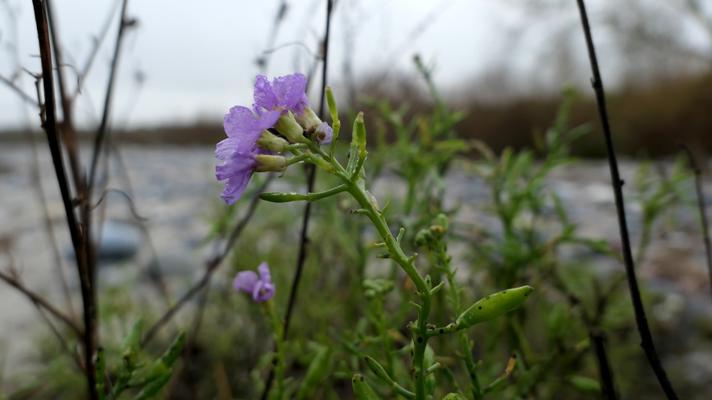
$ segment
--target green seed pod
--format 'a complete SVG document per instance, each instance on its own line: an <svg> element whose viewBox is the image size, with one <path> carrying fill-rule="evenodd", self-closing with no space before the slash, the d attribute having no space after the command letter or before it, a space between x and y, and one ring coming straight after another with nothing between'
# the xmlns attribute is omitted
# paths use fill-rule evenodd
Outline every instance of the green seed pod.
<svg viewBox="0 0 712 400"><path fill-rule="evenodd" d="M463 312L455 321L458 330L470 327L478 323L491 320L519 308L533 290L532 286L523 286L521 287L509 289L498 292L479 300Z"/></svg>
<svg viewBox="0 0 712 400"><path fill-rule="evenodd" d="M323 345L317 352L313 360L310 364L296 397L299 400L313 398L313 394L321 383L329 373L329 367L331 363L331 349Z"/></svg>
<svg viewBox="0 0 712 400"><path fill-rule="evenodd" d="M307 196L303 194L291 192L292 193L276 192L266 192L260 194L260 199L271 202L278 203L283 203L297 201L302 201L307 200Z"/></svg>
<svg viewBox="0 0 712 400"><path fill-rule="evenodd" d="M364 377L360 374L354 374L352 378L352 387L354 395L357 400L379 400L380 398L373 390L365 381Z"/></svg>

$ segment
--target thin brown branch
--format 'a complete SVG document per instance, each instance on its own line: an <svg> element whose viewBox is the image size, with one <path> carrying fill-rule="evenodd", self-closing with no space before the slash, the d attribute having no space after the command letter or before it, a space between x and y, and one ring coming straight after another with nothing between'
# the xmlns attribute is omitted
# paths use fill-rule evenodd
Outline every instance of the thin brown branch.
<svg viewBox="0 0 712 400"><path fill-rule="evenodd" d="M108 125L113 97L113 93L115 85L122 45L127 26L126 12L127 10L128 0L123 0L121 9L119 27L114 48L103 106L103 110L100 124L96 132L92 154L87 187L87 195L91 197L92 188L93 188L97 170L98 160L102 152L102 146L108 131Z"/></svg>
<svg viewBox="0 0 712 400"><path fill-rule="evenodd" d="M83 333L85 374L87 379L87 388L90 400L97 400L99 396L96 390L93 358L96 341L93 328L95 320L95 302L93 301L89 267L87 261L87 251L89 239L81 230L74 213L74 209L63 161L63 157L59 139L53 81L51 48L49 36L49 31L44 0L33 0L33 6L41 61L45 103L44 111L43 127L46 134L54 168L67 220L67 224L76 258L83 303L84 328Z"/></svg>
<svg viewBox="0 0 712 400"><path fill-rule="evenodd" d="M20 99L24 102L35 106L35 100L18 86L10 79L4 76L0 75L0 81L4 84L10 89L17 94Z"/></svg>
<svg viewBox="0 0 712 400"><path fill-rule="evenodd" d="M82 330L76 322L70 317L55 307L52 303L33 291L26 287L17 277L7 273L4 271L0 271L0 279L16 289L28 298L31 302L45 310L65 324L80 338L83 334Z"/></svg>
<svg viewBox="0 0 712 400"><path fill-rule="evenodd" d="M94 38L93 46L82 68L78 73L77 84L73 97L76 98L81 92L85 82L90 72L101 47L106 38L117 10L119 10L118 6L120 0L117 0L105 19L103 24L97 37ZM122 24L122 21L118 22Z"/></svg>
<svg viewBox="0 0 712 400"><path fill-rule="evenodd" d="M625 203L622 190L623 182L620 177L609 121L605 97L605 92L601 76L585 5L583 0L577 0L578 7L592 71L592 85L595 93L608 156L612 187L614 193L624 261L629 289L642 347L650 365L660 385L668 399L678 399L676 394L658 355L648 323L637 280L632 252L625 211Z"/></svg>
<svg viewBox="0 0 712 400"><path fill-rule="evenodd" d="M84 190L85 184L82 175L77 136L75 126L73 120L73 104L72 99L69 95L63 68L64 62L61 42L59 38L58 27L58 22L54 15L53 3L49 0L45 0L45 11L47 15L55 64L57 69L57 79L59 91L60 102L62 110L62 121L60 132L66 148L73 180L78 196L82 199L85 195Z"/></svg>

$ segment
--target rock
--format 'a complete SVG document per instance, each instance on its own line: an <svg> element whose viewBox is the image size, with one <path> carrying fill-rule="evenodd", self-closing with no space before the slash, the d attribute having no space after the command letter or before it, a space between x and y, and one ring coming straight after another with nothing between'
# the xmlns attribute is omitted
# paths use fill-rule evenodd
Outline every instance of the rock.
<svg viewBox="0 0 712 400"><path fill-rule="evenodd" d="M138 229L131 225L114 221L106 221L103 227L100 244L98 247L97 257L99 262L116 262L128 260L135 256L140 246L140 233Z"/></svg>

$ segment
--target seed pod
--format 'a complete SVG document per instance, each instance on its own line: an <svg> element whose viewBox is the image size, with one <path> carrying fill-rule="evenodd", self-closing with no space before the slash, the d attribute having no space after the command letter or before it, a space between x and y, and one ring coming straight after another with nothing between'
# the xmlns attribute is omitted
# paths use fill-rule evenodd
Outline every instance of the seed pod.
<svg viewBox="0 0 712 400"><path fill-rule="evenodd" d="M498 292L479 300L463 312L456 320L456 326L458 330L470 327L478 323L494 319L509 312L519 308L533 290L532 286L523 286L521 287L509 289Z"/></svg>
<svg viewBox="0 0 712 400"><path fill-rule="evenodd" d="M270 202L279 203L283 203L297 201L302 201L307 200L307 196L303 194L297 193L275 192L266 192L260 194L260 199Z"/></svg>
<svg viewBox="0 0 712 400"><path fill-rule="evenodd" d="M379 400L380 398L366 382L361 374L354 374L352 378L352 387L354 395L357 400Z"/></svg>

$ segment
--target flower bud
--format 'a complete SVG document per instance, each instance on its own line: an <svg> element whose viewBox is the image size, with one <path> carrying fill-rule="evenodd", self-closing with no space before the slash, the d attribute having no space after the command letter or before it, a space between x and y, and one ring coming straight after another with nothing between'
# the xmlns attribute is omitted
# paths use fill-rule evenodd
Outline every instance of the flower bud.
<svg viewBox="0 0 712 400"><path fill-rule="evenodd" d="M281 172L286 168L287 164L285 157L276 155L260 154L254 156L257 164L255 171L260 172L265 172L269 171L274 172Z"/></svg>
<svg viewBox="0 0 712 400"><path fill-rule="evenodd" d="M366 155L366 132L364 120L363 112L359 112L354 122L352 142L352 146L358 147L359 155L358 153L359 158L364 158Z"/></svg>
<svg viewBox="0 0 712 400"><path fill-rule="evenodd" d="M325 122L321 122L315 129L312 137L320 144L327 144L331 143L333 136L333 131L331 127Z"/></svg>
<svg viewBox="0 0 712 400"><path fill-rule="evenodd" d="M304 130L302 127L297 121L291 111L288 111L281 115L275 125L275 129L286 138L291 143L306 143L307 141L303 134Z"/></svg>
<svg viewBox="0 0 712 400"><path fill-rule="evenodd" d="M261 148L267 150L277 153L282 153L286 150L289 143L284 139L275 135L268 131L263 131L260 137L257 141L257 145Z"/></svg>
<svg viewBox="0 0 712 400"><path fill-rule="evenodd" d="M322 122L320 118L316 114L310 107L306 107L301 114L296 116L297 122L303 127L305 132L313 132Z"/></svg>
<svg viewBox="0 0 712 400"><path fill-rule="evenodd" d="M335 122L339 120L338 111L334 94L332 89L329 85L326 88L326 98L327 104L331 117L332 122Z"/></svg>

